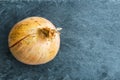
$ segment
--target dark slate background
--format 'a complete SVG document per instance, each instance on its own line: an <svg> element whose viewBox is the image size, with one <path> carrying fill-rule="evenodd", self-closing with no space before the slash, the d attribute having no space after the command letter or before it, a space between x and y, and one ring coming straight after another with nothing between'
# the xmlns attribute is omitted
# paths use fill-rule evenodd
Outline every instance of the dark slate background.
<svg viewBox="0 0 120 80"><path fill-rule="evenodd" d="M35 0L29 1L19 1L15 0L7 1L2 1L0 0L0 80L120 80L120 0L47 0L33 1ZM48 19L54 23L57 27L62 27L63 29L61 33L61 47L58 54L54 60L48 63L43 65L33 66L26 65L19 62L12 56L9 50L7 41L9 32L13 25L17 22L25 18L31 16L39 16L44 17Z"/></svg>

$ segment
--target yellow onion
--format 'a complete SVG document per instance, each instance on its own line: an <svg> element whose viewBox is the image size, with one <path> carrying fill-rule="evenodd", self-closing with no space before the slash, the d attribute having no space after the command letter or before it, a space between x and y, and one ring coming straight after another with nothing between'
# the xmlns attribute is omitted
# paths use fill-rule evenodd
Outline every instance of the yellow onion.
<svg viewBox="0 0 120 80"><path fill-rule="evenodd" d="M9 47L11 52L15 58L21 62L26 64L33 65L43 64L48 62L55 58L55 57L58 52L60 45L60 34L57 30L61 28L56 28L50 21L44 18L40 17L29 17L25 19L24 19L21 21L15 24L11 30L9 34L8 41Z"/></svg>

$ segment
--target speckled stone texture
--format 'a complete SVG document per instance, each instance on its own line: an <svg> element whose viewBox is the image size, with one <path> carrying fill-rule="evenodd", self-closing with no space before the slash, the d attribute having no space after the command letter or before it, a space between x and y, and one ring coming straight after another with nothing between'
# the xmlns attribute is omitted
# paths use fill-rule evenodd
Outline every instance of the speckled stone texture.
<svg viewBox="0 0 120 80"><path fill-rule="evenodd" d="M29 1L19 1L15 0L7 1L2 1L0 0L0 80L120 80L120 0L47 0L33 1L35 0ZM48 19L58 27L62 27L63 29L61 32L61 46L58 54L54 60L48 63L43 65L33 66L26 65L19 62L12 56L9 50L7 41L9 32L13 25L19 21L25 18L32 16L39 16L44 17Z"/></svg>

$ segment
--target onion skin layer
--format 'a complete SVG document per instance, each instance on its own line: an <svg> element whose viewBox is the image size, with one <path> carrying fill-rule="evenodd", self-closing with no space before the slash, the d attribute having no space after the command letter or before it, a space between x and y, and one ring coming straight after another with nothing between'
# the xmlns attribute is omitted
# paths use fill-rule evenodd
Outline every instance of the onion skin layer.
<svg viewBox="0 0 120 80"><path fill-rule="evenodd" d="M30 17L25 19L24 19L21 21L15 24L11 30L9 34L8 41L9 47L11 52L15 58L21 62L26 64L33 65L43 64L48 62L55 58L56 54L57 55L60 45L60 35L59 33L53 24L48 20L44 18L40 17Z"/></svg>

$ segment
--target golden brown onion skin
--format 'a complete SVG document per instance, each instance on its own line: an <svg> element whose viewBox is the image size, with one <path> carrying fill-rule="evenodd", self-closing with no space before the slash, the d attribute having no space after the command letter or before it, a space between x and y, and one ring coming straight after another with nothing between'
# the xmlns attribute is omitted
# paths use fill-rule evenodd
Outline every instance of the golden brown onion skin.
<svg viewBox="0 0 120 80"><path fill-rule="evenodd" d="M48 20L44 18L40 17L30 17L28 18L27 18L21 21L14 25L9 34L8 41L10 50L14 57L21 62L26 64L33 65L43 64L48 62L52 60L56 55L58 52L60 45L60 36L59 31L58 33L54 25ZM46 33L45 34L43 29L45 29L45 32L48 32Z"/></svg>

